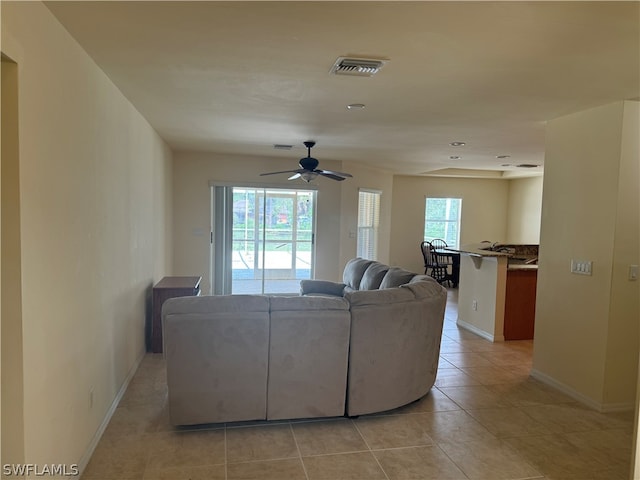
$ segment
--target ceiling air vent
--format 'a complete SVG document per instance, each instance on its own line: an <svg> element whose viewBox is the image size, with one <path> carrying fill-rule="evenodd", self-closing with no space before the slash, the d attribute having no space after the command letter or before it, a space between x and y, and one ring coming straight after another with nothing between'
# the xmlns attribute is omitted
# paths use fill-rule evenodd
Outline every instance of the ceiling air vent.
<svg viewBox="0 0 640 480"><path fill-rule="evenodd" d="M384 65L386 61L374 59L361 59L355 58L339 57L331 68L330 73L338 75L366 76L369 77L375 75Z"/></svg>
<svg viewBox="0 0 640 480"><path fill-rule="evenodd" d="M274 149L283 150L291 150L293 146L294 145L284 144L274 144Z"/></svg>
<svg viewBox="0 0 640 480"><path fill-rule="evenodd" d="M539 166L540 165L532 164L519 164L515 166L519 168L535 168Z"/></svg>

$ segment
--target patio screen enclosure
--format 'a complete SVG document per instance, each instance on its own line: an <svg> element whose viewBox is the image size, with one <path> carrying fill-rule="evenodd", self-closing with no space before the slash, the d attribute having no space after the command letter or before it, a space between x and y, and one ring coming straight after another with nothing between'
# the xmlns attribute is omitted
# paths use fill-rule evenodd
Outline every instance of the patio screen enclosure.
<svg viewBox="0 0 640 480"><path fill-rule="evenodd" d="M299 280L313 278L315 212L316 194L314 190L267 188L235 186L213 186L212 190L213 232L213 294L270 293L299 293Z"/></svg>

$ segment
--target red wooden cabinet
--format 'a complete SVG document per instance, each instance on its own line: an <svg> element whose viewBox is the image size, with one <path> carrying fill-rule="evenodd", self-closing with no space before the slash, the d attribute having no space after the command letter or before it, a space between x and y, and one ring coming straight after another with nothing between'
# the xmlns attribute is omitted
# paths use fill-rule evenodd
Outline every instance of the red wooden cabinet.
<svg viewBox="0 0 640 480"><path fill-rule="evenodd" d="M537 269L507 269L507 276L504 321L504 336L505 340L516 340L533 339L534 335L535 311L537 276Z"/></svg>

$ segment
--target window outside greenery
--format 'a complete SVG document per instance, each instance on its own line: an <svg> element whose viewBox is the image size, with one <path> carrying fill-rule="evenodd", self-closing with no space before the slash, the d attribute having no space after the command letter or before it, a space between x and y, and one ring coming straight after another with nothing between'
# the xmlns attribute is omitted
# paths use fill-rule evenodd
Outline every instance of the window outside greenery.
<svg viewBox="0 0 640 480"><path fill-rule="evenodd" d="M462 199L456 198L427 198L425 208L425 219L424 240L431 241L434 239L443 239L449 247L455 248L459 247L461 207Z"/></svg>

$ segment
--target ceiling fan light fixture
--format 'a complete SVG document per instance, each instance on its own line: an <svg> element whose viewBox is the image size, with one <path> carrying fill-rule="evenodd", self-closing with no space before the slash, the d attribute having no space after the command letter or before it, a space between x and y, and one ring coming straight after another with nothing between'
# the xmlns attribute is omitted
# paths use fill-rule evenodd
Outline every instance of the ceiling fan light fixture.
<svg viewBox="0 0 640 480"><path fill-rule="evenodd" d="M316 178L318 174L314 172L303 172L300 174L300 178L302 178L305 182L309 183Z"/></svg>

